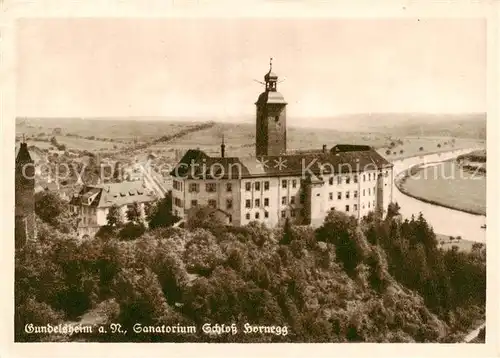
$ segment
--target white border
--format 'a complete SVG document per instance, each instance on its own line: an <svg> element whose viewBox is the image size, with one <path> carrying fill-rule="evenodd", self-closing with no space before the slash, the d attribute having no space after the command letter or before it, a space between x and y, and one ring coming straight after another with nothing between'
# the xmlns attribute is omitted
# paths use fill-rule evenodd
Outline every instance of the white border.
<svg viewBox="0 0 500 358"><path fill-rule="evenodd" d="M211 1L194 0L90 1L57 1L53 0L17 1L0 0L0 124L3 136L2 143L0 186L2 193L0 223L3 235L0 239L0 261L3 289L0 298L0 357L47 357L150 356L154 355L215 357L222 356L253 356L257 355L274 356L365 356L369 357L412 356L489 357L500 356L498 323L500 323L498 291L498 260L500 246L497 242L499 230L498 218L499 200L498 183L499 169L494 160L488 161L488 203L487 258L488 262L487 325L486 344L323 344L172 344L122 343L118 344L90 343L45 343L29 344L13 343L13 291L14 243L13 238L14 176L15 88L16 62L16 18L78 17L145 17L150 18L179 17L245 17L332 18L407 18L411 17L430 18L446 18L479 17L488 19L488 69L487 73L488 113L488 150L490 158L500 158L497 136L499 132L498 119L498 104L500 100L498 89L498 49L500 1L406 0L379 1L371 0L329 1L270 0L266 1L217 0Z"/></svg>

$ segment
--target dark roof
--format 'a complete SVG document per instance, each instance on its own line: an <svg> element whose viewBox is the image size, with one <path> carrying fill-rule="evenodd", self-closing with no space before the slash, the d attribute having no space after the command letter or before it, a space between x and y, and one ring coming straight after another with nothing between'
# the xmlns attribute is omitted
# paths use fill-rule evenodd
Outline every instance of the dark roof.
<svg viewBox="0 0 500 358"><path fill-rule="evenodd" d="M30 154L28 150L27 143L21 143L16 158L16 163L29 163L33 162L33 161Z"/></svg>
<svg viewBox="0 0 500 358"><path fill-rule="evenodd" d="M257 102L255 104L267 103L271 104L275 103L276 104L287 104L282 94L276 91L265 91L259 95Z"/></svg>
<svg viewBox="0 0 500 358"><path fill-rule="evenodd" d="M360 145L342 144L338 144L340 145L335 145L332 149L331 147L331 152L335 153L342 152L361 151L367 151L373 148L369 147L371 146L364 145Z"/></svg>
<svg viewBox="0 0 500 358"><path fill-rule="evenodd" d="M210 157L200 150L191 150L183 157L170 174L175 177L198 179L213 179L230 178L234 179L258 177L293 176L302 176L310 171L316 175L321 174L359 172L376 169L389 168L394 166L369 146L369 150L349 151L335 153L335 152L306 153L278 156L248 157ZM321 165L325 168L321 172Z"/></svg>

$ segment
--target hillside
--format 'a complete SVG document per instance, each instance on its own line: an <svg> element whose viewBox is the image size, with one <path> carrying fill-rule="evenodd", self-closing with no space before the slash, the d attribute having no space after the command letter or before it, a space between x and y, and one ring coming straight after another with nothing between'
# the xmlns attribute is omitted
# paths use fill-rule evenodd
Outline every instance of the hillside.
<svg viewBox="0 0 500 358"><path fill-rule="evenodd" d="M381 221L370 215L360 224L341 213L331 212L322 227L315 231L310 228L289 225L272 230L254 222L242 228L226 227L201 213L184 228L158 228L127 237L122 236L125 228L109 227L94 240L79 242L47 225L40 225L39 240L16 254L16 341L48 341L61 340L115 342L449 342L461 340L464 333L483 319L486 294L485 249L477 244L470 253L438 249L435 235L422 217L403 222L397 219L397 207L393 206L387 220ZM71 336L31 335L23 333L25 322L36 324L71 322L102 324L118 323L123 334L76 334ZM137 333L137 322L143 327L158 326L172 327L195 326L197 331L191 334ZM204 323L230 325L227 333L211 334L201 331ZM276 326L274 333L245 333L246 323L256 327ZM230 331L233 323L238 332Z"/></svg>

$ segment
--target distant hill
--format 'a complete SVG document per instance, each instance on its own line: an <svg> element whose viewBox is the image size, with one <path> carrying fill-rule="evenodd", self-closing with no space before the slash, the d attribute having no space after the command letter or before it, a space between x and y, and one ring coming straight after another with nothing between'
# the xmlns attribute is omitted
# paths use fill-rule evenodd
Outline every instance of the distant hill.
<svg viewBox="0 0 500 358"><path fill-rule="evenodd" d="M329 118L311 118L301 121L296 119L290 122L301 127L335 129L341 131L374 132L381 132L394 135L413 136L448 136L486 139L486 113L456 114L386 113L373 113L369 114L357 114L337 116Z"/></svg>

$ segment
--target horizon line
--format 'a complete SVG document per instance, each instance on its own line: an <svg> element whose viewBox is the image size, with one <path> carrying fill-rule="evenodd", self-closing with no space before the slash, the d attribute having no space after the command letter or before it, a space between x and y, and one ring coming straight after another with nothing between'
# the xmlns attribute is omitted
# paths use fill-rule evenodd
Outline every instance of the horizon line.
<svg viewBox="0 0 500 358"><path fill-rule="evenodd" d="M30 119L69 119L92 120L106 119L113 120L121 120L138 118L155 119L196 119L194 118L206 119L213 118L215 122L225 119L254 119L254 116L250 115L221 116L211 115L185 115L181 116L173 115L127 115L97 116L78 116L16 116L15 120ZM451 116L474 115L486 115L488 111L448 112L429 112L424 111L420 112L353 112L319 116L295 116L290 118L297 118L301 119L305 118L312 119L323 119L347 116L354 116L393 115L427 115L431 116L440 115Z"/></svg>

